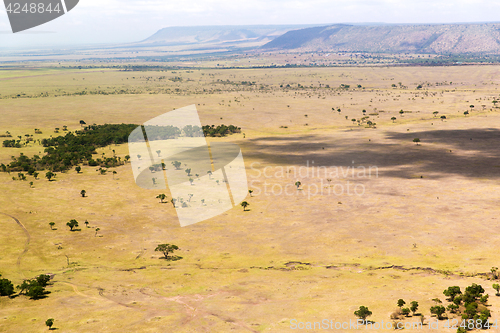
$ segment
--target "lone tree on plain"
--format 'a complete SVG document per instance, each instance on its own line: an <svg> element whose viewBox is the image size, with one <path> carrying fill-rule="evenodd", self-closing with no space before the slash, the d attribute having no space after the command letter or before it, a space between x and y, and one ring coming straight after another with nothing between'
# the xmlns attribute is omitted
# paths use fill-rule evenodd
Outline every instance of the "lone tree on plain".
<svg viewBox="0 0 500 333"><path fill-rule="evenodd" d="M156 152L158 155L159 158L161 154L161 150L157 150Z"/></svg>
<svg viewBox="0 0 500 333"><path fill-rule="evenodd" d="M244 211L246 211L246 207L250 205L248 202L244 201L240 204L242 206Z"/></svg>
<svg viewBox="0 0 500 333"><path fill-rule="evenodd" d="M403 299L399 299L397 302L397 306L401 309L406 303Z"/></svg>
<svg viewBox="0 0 500 333"><path fill-rule="evenodd" d="M95 231L95 238L97 235L98 231L100 231L100 228L96 228Z"/></svg>
<svg viewBox="0 0 500 333"><path fill-rule="evenodd" d="M88 224L89 226L89 224L88 220L84 220L86 221L84 222L87 228L89 228Z"/></svg>
<svg viewBox="0 0 500 333"><path fill-rule="evenodd" d="M85 197L86 195L86 191L85 190L81 190L80 194L81 194L82 197Z"/></svg>
<svg viewBox="0 0 500 333"><path fill-rule="evenodd" d="M392 117L391 119L393 123L394 123L397 118L396 117Z"/></svg>
<svg viewBox="0 0 500 333"><path fill-rule="evenodd" d="M50 171L46 173L45 177L50 181L57 175Z"/></svg>
<svg viewBox="0 0 500 333"><path fill-rule="evenodd" d="M359 310L354 311L354 315L361 319L364 323L366 319L366 318L372 315L372 312L367 308L369 307L361 306L360 305Z"/></svg>
<svg viewBox="0 0 500 333"><path fill-rule="evenodd" d="M78 227L79 224L78 223L75 219L73 219L66 223L66 224L69 228L70 226L70 231L73 231L73 228Z"/></svg>
<svg viewBox="0 0 500 333"><path fill-rule="evenodd" d="M439 112L438 111L434 111L433 114L435 118Z"/></svg>
<svg viewBox="0 0 500 333"><path fill-rule="evenodd" d="M84 120L80 120L79 122L81 126L82 128L84 124L85 126L86 124L86 122Z"/></svg>
<svg viewBox="0 0 500 333"><path fill-rule="evenodd" d="M48 325L50 331L51 329L52 331L52 327L54 323L54 319L52 318L48 319L47 319L45 323L47 327Z"/></svg>
<svg viewBox="0 0 500 333"><path fill-rule="evenodd" d="M414 144L415 142L417 146L418 146L420 142L421 142L419 138L414 138L413 140Z"/></svg>
<svg viewBox="0 0 500 333"><path fill-rule="evenodd" d="M176 169L177 170L179 170L182 163L179 161L173 161L172 164Z"/></svg>
<svg viewBox="0 0 500 333"><path fill-rule="evenodd" d="M253 190L248 190L250 196L252 197Z"/></svg>
<svg viewBox="0 0 500 333"><path fill-rule="evenodd" d="M117 173L117 171L113 171L112 173L113 177L113 181L114 179L114 177Z"/></svg>
<svg viewBox="0 0 500 333"><path fill-rule="evenodd" d="M50 222L49 224L52 231L53 229L54 224L55 226L55 222Z"/></svg>
<svg viewBox="0 0 500 333"><path fill-rule="evenodd" d="M492 274L492 278L494 279L498 279L498 267L492 267L490 270Z"/></svg>
<svg viewBox="0 0 500 333"><path fill-rule="evenodd" d="M496 296L500 296L500 285L498 284L494 284L492 285L493 289L497 290L496 291Z"/></svg>
<svg viewBox="0 0 500 333"><path fill-rule="evenodd" d="M167 197L166 195L162 193L163 194L159 194L156 198L161 200L160 201L162 204Z"/></svg>
<svg viewBox="0 0 500 333"><path fill-rule="evenodd" d="M80 166L76 166L75 169L76 172L79 173L81 172L81 167Z"/></svg>
<svg viewBox="0 0 500 333"><path fill-rule="evenodd" d="M179 250L178 246L171 244L160 244L156 247L155 251L163 252L165 260L166 259L168 259L168 255L169 253L173 253L174 251Z"/></svg>
<svg viewBox="0 0 500 333"><path fill-rule="evenodd" d="M446 115L445 117L444 115L440 117L443 122L446 118Z"/></svg>
<svg viewBox="0 0 500 333"><path fill-rule="evenodd" d="M296 181L295 184L295 186L297 187L297 191L301 185L302 185L300 181Z"/></svg>

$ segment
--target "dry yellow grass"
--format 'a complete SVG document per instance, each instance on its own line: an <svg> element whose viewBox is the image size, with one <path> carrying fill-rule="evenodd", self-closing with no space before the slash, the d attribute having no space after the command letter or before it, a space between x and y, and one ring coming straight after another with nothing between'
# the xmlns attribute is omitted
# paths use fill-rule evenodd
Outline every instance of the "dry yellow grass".
<svg viewBox="0 0 500 333"><path fill-rule="evenodd" d="M387 322L398 298L420 301L420 311L428 318L433 297L444 299L442 291L450 285L482 284L489 293L493 320L498 319L500 301L493 297L492 281L466 276L486 272L499 263L494 255L498 241L499 156L497 150L499 111L491 108L493 97L498 98L499 66L435 68L363 68L264 70L215 70L164 72L124 72L110 71L79 74L76 81L74 71L40 77L0 79L2 97L22 91L27 94L54 93L60 88L70 92L95 89L99 86L122 87L134 77L184 76L181 83L166 80L154 83L137 78L130 87L155 90L165 86L182 89L178 94L98 95L0 99L0 134L8 130L15 136L43 129L34 139L52 135L55 127L78 129L80 118L89 123L141 123L172 109L196 103L203 124L234 124L242 127L243 133L214 141L233 141L241 146L253 190L248 213L238 207L207 221L180 229L172 204L160 204L155 196L163 191L147 191L136 186L129 164L116 168L117 175L98 175L94 167L84 167L81 175L73 171L57 175L56 181L48 182L41 173L39 180L13 181L11 175L0 173L0 211L18 218L30 233L30 241L24 254L26 235L14 220L0 214L1 236L0 274L16 283L42 273L55 274L48 299L33 301L22 296L12 299L0 298L0 330L7 332L43 331L46 318L55 318L55 326L63 332L161 332L290 331L290 320L317 321L324 319L348 322L359 305L367 305L374 313L370 320ZM379 175L353 179L313 174L312 160L315 166L345 167L377 166ZM229 91L230 85L208 94L192 92L219 85L210 84L213 79L258 82L253 91ZM361 85L366 88L340 92L325 89L283 90L278 85L291 83L317 86ZM154 249L159 242L179 245L181 261L167 262ZM300 191L294 189L295 176L275 174L283 167L303 167L310 163ZM349 182L364 186L364 195L328 194L328 187ZM36 144L22 149L0 148L0 162L7 163L11 155L39 153L43 148ZM369 117L378 124L375 129L351 124L351 118L362 118L362 108L373 114L377 108L379 115ZM454 84L415 90L417 83L446 81ZM126 144L98 150L110 155L113 148L120 157L128 154ZM80 231L70 232L64 223L74 218L80 222ZM269 192L291 185L290 195ZM462 113L472 104L476 107L467 118ZM448 116L446 121L434 119L433 112ZM391 88L400 81L409 89ZM423 141L419 147L411 141L417 136ZM57 230L50 230L49 221L55 221ZM324 194L306 196L320 188ZM79 196L82 189L87 190L87 199ZM432 332L426 325L421 332ZM269 86L260 91L260 83ZM87 218L90 228L82 224ZM399 114L401 109L412 113Z"/></svg>

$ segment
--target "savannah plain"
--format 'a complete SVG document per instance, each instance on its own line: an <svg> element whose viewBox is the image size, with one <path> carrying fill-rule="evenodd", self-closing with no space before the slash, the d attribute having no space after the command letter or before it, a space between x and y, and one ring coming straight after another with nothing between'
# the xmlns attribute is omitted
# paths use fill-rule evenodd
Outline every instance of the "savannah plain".
<svg viewBox="0 0 500 333"><path fill-rule="evenodd" d="M399 298L417 302L427 325L434 297L445 301L444 288L480 283L490 296L491 321L500 319L500 297L495 296L489 269L499 266L500 154L498 150L500 109L493 101L500 100L500 66L291 68L243 69L204 68L124 71L122 67L64 68L57 64L4 67L0 72L0 134L9 131L14 137L32 134L35 141L22 148L0 148L0 163L10 163L11 156L43 154L43 148L35 140L58 135L54 128L80 129L80 119L88 124L121 123L141 124L172 109L196 104L202 125L237 125L243 132L207 141L230 141L242 147L250 189L247 212L240 206L207 221L181 228L171 203L160 203L156 196L169 191L143 190L135 184L129 162L100 176L95 167L82 166L82 172L66 171L49 182L41 170L38 179L13 180L14 173L0 173L0 273L17 285L40 274L53 274L46 299L32 300L25 296L0 298L0 332L43 332L46 318L54 318L57 332L289 332L292 318L300 322L357 320L353 313L362 304L374 312L369 320L388 322ZM372 174L355 177L317 173L320 165L332 170L372 168ZM155 248L160 243L176 244L181 261L166 261ZM123 156L129 154L126 144L98 149L99 154ZM363 194L345 193L349 182L363 189ZM70 231L65 222L78 219L80 231ZM420 316L410 316L402 322L420 322ZM285 172L302 168L302 176ZM426 325L418 332L437 332ZM303 184L298 191L293 184L298 180ZM81 198L80 190L85 189L88 197ZM441 327L438 332L456 332Z"/></svg>

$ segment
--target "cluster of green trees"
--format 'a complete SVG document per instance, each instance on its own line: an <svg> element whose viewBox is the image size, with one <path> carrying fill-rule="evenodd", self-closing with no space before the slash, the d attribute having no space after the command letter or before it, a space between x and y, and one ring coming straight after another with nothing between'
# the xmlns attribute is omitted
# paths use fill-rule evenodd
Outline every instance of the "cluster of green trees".
<svg viewBox="0 0 500 333"><path fill-rule="evenodd" d="M22 147L21 142L21 140L6 140L4 141L3 142L3 147L20 148Z"/></svg>
<svg viewBox="0 0 500 333"><path fill-rule="evenodd" d="M1 171L26 171L31 174L36 170L49 170L53 172L60 172L68 170L74 166L86 162L90 165L114 166L122 164L120 158L114 157L94 160L92 155L96 153L96 149L100 147L104 147L111 144L118 144L127 142L130 134L137 126L132 124L106 124L104 125L92 125L85 127L81 131L69 132L65 135L41 140L41 144L46 147L44 156L35 155L31 158L22 154L18 157L13 157L13 161L8 165L0 165Z"/></svg>
<svg viewBox="0 0 500 333"><path fill-rule="evenodd" d="M490 311L486 306L489 296L484 294L485 291L482 286L475 283L466 288L463 294L459 286L453 286L443 291L443 294L448 297L447 301L451 303L445 308L451 313L455 314L460 314L463 320L474 320L474 322L479 323L480 328L488 328L487 326L488 319L491 315ZM444 305L436 305L431 308L431 313L436 314L440 320L445 311ZM479 325L475 325L476 328Z"/></svg>
<svg viewBox="0 0 500 333"><path fill-rule="evenodd" d="M213 125L210 126L208 125L204 126L203 127L203 132L205 136L216 137L223 137L230 134L239 133L241 132L241 128L237 127L233 125L225 126L227 125L220 125L216 127Z"/></svg>
<svg viewBox="0 0 500 333"><path fill-rule="evenodd" d="M207 136L216 137L224 136L240 132L241 128L231 125L228 126L224 125L214 126L216 125L206 125L201 128L198 126L187 125L181 129L177 127L169 125L170 126L142 126L143 132L134 132L130 137L130 142L136 142L144 140L144 133L149 141L162 140L175 139L182 136L187 137L202 137L203 135Z"/></svg>
<svg viewBox="0 0 500 333"><path fill-rule="evenodd" d="M24 282L20 285L15 287L20 290L18 294L23 294L33 299L39 299L45 297L45 295L49 293L45 289L45 288L50 280L50 276L42 274L38 276L34 279L22 281Z"/></svg>
<svg viewBox="0 0 500 333"><path fill-rule="evenodd" d="M139 141L143 141L144 139L143 133L147 134L147 138L149 141L160 140L175 139L181 135L182 131L177 127L169 125L170 126L141 126L144 133L134 132L130 137L130 141L133 142Z"/></svg>
<svg viewBox="0 0 500 333"><path fill-rule="evenodd" d="M409 316L410 312L414 315L418 309L419 305L417 301L413 301L411 302L409 307L403 308L403 307L406 303L403 299L399 299L397 302L398 307L400 308L401 314L402 314L407 317Z"/></svg>
<svg viewBox="0 0 500 333"><path fill-rule="evenodd" d="M44 297L48 293L45 288L50 280L50 276L48 275L42 274L33 279L26 280L20 285L15 287L20 290L19 295L23 294L33 299L39 299ZM3 278L0 281L0 296L11 296L15 293L13 284L10 280Z"/></svg>
<svg viewBox="0 0 500 333"><path fill-rule="evenodd" d="M489 320L491 316L490 310L487 308L488 296L482 286L474 283L462 292L460 286L452 286L444 290L443 294L448 297L447 300L450 304L446 307L442 305L442 301L438 298L432 300L437 304L430 308L430 312L440 320L444 319L443 315L447 312L461 316L462 324L458 328L457 332L462 333L474 329L487 329L493 327ZM395 320L400 314L408 317L412 312L415 316L419 306L418 301L412 301L409 307L403 307L407 304L403 299L399 299L396 304L400 308L399 313L395 313L390 317ZM373 313L365 306L361 306L353 314L364 321ZM493 284L493 288L497 291L497 296L500 296L500 284ZM422 324L425 317L420 313ZM492 270L494 277L497 272Z"/></svg>

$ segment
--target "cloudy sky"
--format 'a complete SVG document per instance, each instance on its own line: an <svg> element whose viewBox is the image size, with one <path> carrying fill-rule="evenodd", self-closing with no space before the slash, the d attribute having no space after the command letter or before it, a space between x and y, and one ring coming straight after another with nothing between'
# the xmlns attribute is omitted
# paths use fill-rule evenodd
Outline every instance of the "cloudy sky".
<svg viewBox="0 0 500 333"><path fill-rule="evenodd" d="M44 46L55 45L63 46L79 44L110 43L125 43L143 40L162 28L170 26L215 25L294 24L320 24L382 22L389 23L444 23L467 22L491 22L500 21L500 0L419 0L415 1L403 0L322 0L189 0L80 0L79 4L67 14L53 21L25 32L12 34L5 7L0 2L0 48Z"/></svg>

